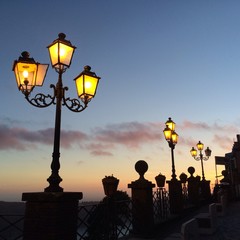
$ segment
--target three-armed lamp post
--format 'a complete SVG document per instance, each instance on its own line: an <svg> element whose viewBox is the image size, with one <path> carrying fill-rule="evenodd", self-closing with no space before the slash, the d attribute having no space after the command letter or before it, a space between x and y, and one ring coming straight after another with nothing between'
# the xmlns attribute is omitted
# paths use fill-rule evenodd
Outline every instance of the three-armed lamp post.
<svg viewBox="0 0 240 240"><path fill-rule="evenodd" d="M59 38L54 41L48 47L52 67L55 69L58 74L58 80L56 85L51 84L50 86L53 90L53 95L40 93L36 94L35 97L31 97L32 90L37 86L42 86L49 66L49 64L41 64L37 62L32 58L30 58L29 52L23 52L21 57L17 60L15 60L13 66L18 88L24 94L27 101L32 105L36 107L43 108L47 107L51 105L56 105L55 123L54 144L52 158L51 169L52 171L50 177L46 180L49 182L49 186L43 191L48 192L63 192L63 189L59 185L62 180L58 173L60 168L60 143L61 121L61 107L65 106L70 110L74 112L82 112L88 105L88 104L95 95L100 78L93 72L91 72L91 67L85 66L83 71L73 80L75 80L77 92L79 99L66 97L65 94L69 87L63 87L62 77L63 73L70 67L73 55L76 47L71 44L71 42L65 39L66 35L60 32Z"/></svg>
<svg viewBox="0 0 240 240"><path fill-rule="evenodd" d="M182 212L183 208L183 204L182 187L181 183L177 178L175 169L174 156L174 148L178 141L178 135L175 131L175 124L170 117L167 122L165 124L166 126L164 130L163 130L165 138L169 145L171 149L172 167L172 171L171 180L167 182L169 186L169 194L170 208L170 212L173 214L177 214Z"/></svg>
<svg viewBox="0 0 240 240"><path fill-rule="evenodd" d="M204 168L203 164L203 160L206 161L208 160L211 155L211 151L208 146L205 150L205 157L202 152L204 147L204 144L199 141L196 146L199 151L199 156L197 156L197 151L193 146L192 149L190 151L191 154L194 159L198 161L201 161L202 175L202 180L205 181Z"/></svg>
<svg viewBox="0 0 240 240"><path fill-rule="evenodd" d="M176 180L175 166L174 159L174 150L176 143L177 145L178 139L178 135L175 131L175 124L170 117L167 122L165 124L166 126L163 132L166 140L168 142L169 146L171 149L172 167L172 180Z"/></svg>

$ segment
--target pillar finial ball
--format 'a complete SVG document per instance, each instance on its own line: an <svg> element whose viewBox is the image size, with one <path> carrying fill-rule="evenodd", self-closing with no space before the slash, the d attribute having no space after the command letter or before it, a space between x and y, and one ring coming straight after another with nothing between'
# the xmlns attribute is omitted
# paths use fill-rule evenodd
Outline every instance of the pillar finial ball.
<svg viewBox="0 0 240 240"><path fill-rule="evenodd" d="M190 167L189 166L188 171L192 176L194 174L195 170L195 168L194 167Z"/></svg>
<svg viewBox="0 0 240 240"><path fill-rule="evenodd" d="M148 165L147 162L143 161L145 160L140 160L138 161L137 161L135 165L135 169L138 173L140 176L140 178L143 178L145 173L146 173L148 169Z"/></svg>

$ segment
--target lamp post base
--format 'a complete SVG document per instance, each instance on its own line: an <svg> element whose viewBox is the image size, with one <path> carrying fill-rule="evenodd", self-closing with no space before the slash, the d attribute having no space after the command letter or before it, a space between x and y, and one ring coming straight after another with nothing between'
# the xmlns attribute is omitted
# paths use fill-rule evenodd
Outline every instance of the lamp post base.
<svg viewBox="0 0 240 240"><path fill-rule="evenodd" d="M77 240L77 228L78 206L78 201L82 199L82 192L37 192L35 193L22 193L22 201L26 201L26 207L24 221L23 240L65 240Z"/></svg>
<svg viewBox="0 0 240 240"><path fill-rule="evenodd" d="M183 199L182 190L182 186L180 181L176 179L171 179L173 180L167 181L169 189L169 195L170 209L170 213L173 214L178 214L182 213L183 209Z"/></svg>
<svg viewBox="0 0 240 240"><path fill-rule="evenodd" d="M201 192L201 196L203 200L203 201L208 202L211 200L211 193L210 184L210 180L203 180L200 182Z"/></svg>

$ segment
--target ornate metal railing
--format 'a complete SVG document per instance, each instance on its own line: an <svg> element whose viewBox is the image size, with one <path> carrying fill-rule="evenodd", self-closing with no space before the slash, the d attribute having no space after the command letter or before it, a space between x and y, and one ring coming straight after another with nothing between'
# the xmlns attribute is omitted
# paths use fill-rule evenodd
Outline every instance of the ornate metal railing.
<svg viewBox="0 0 240 240"><path fill-rule="evenodd" d="M78 221L78 228L77 232L78 240L94 240L98 239L111 240L119 239L121 237L129 235L132 225L132 221L131 208L132 206L131 201L113 201L109 199L103 203L94 204L88 205L84 204L79 206Z"/></svg>
<svg viewBox="0 0 240 240"><path fill-rule="evenodd" d="M153 202L154 220L156 224L165 221L169 218L170 214L169 195L165 188L157 188L157 190L153 192Z"/></svg>
<svg viewBox="0 0 240 240"><path fill-rule="evenodd" d="M77 238L79 240L116 240L128 236L132 228L132 203L130 200L120 201L115 201L110 198L106 198L104 202L97 203L93 204L81 203L78 209L78 215ZM22 240L24 216L22 215L0 215L0 240ZM157 224L168 220L170 216L169 194L165 188L158 188L153 193L153 202L154 222ZM187 198L187 191L184 191L183 195Z"/></svg>
<svg viewBox="0 0 240 240"><path fill-rule="evenodd" d="M23 232L23 228L24 216L22 215L0 215L0 240L21 240L22 238Z"/></svg>

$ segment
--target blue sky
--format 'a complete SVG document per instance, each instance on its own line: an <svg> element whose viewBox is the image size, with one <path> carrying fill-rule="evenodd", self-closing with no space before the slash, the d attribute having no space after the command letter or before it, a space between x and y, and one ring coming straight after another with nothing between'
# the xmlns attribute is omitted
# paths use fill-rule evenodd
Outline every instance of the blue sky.
<svg viewBox="0 0 240 240"><path fill-rule="evenodd" d="M53 140L53 133L55 110L54 106L44 109L33 108L18 90L12 69L13 61L19 57L22 51L28 51L35 60L41 63L50 63L47 46L58 37L58 33L63 32L76 48L71 67L63 76L64 85L69 87L68 95L75 99L76 93L73 79L80 73L85 65L89 65L101 78L96 96L83 113L73 113L63 107L61 149L61 164L60 175L63 179L61 185L65 191L83 191L84 200L98 199L103 197L101 179L106 175L112 174L120 179L119 189L128 191L127 184L139 178L133 167L140 158L148 162L149 168L145 178L154 182L154 178L160 172L166 174L170 179L171 171L171 157L168 145L163 136L164 123L170 116L175 121L180 140L175 149L176 174L187 173L188 166L195 166L196 174L201 175L200 163L191 158L189 151L200 140L212 149L212 156L204 165L206 178L214 181L215 169L213 156L222 156L231 150L240 126L239 102L240 74L240 1L214 0L210 1L148 0L81 0L59 1L0 0L0 27L1 31L0 42L0 76L1 80L0 147L0 200L14 201L20 200L22 192L42 191L47 185L46 179L50 174L50 168ZM57 82L57 74L50 66L43 88L34 88L34 92L52 93L49 84Z"/></svg>

